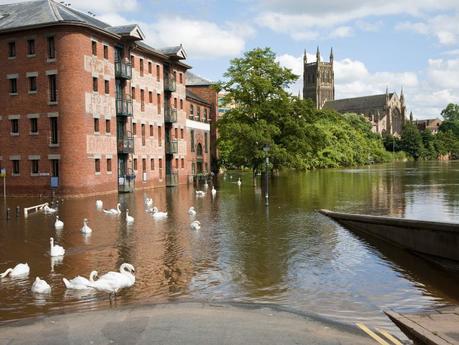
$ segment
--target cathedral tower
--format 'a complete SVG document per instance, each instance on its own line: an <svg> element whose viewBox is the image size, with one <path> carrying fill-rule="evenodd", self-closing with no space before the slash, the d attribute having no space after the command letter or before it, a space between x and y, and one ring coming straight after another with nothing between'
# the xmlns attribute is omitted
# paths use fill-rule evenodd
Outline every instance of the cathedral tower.
<svg viewBox="0 0 459 345"><path fill-rule="evenodd" d="M334 58L333 53L333 49L331 49L329 62L325 62L320 61L320 54L319 47L317 47L316 57L316 61L308 63L307 61L306 50L304 53L304 62L303 85L303 99L311 98L318 109L322 108L326 101L333 101L335 96L334 83L334 79L333 62Z"/></svg>

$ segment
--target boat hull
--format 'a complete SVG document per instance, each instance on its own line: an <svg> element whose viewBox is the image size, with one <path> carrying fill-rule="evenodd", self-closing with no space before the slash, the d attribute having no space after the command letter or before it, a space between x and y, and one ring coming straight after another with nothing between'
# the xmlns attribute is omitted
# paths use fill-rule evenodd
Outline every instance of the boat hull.
<svg viewBox="0 0 459 345"><path fill-rule="evenodd" d="M438 222L423 221L381 216L375 216L356 214L340 213L327 210L319 210L320 213L331 218L341 225L350 230L359 233L363 233L387 241L416 253L446 268L450 269L459 270L459 224Z"/></svg>

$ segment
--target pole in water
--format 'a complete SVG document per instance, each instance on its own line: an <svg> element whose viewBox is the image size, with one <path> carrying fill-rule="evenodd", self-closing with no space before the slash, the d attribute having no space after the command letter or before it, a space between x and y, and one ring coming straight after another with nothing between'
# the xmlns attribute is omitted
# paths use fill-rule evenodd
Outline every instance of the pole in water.
<svg viewBox="0 0 459 345"><path fill-rule="evenodd" d="M10 219L10 208L7 208L6 211L6 218L7 220Z"/></svg>
<svg viewBox="0 0 459 345"><path fill-rule="evenodd" d="M18 218L20 214L20 206L17 206L16 209L16 218Z"/></svg>

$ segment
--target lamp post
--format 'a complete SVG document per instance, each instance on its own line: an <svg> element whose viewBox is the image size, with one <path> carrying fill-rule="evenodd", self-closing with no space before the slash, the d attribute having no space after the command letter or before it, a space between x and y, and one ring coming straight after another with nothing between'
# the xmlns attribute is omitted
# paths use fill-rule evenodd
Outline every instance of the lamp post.
<svg viewBox="0 0 459 345"><path fill-rule="evenodd" d="M265 172L265 183L266 187L265 200L265 206L269 206L269 186L268 188L269 180L269 153L270 147L267 143L263 148L266 154L266 158L265 165L266 163Z"/></svg>

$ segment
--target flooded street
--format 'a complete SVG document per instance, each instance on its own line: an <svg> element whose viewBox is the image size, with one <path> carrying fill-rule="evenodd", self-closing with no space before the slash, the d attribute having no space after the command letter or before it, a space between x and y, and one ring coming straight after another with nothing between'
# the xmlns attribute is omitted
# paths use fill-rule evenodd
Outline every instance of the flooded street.
<svg viewBox="0 0 459 345"><path fill-rule="evenodd" d="M270 186L270 206L266 209L259 177L255 187L250 174L229 173L216 181L217 194L213 199L209 189L204 198L196 198L194 186L139 191L133 194L111 195L79 199L67 199L59 203L58 214L65 224L63 230L54 230L55 216L38 213L15 218L15 206L27 207L49 201L37 198L7 198L6 206L12 209L11 220L5 219L5 204L1 199L0 236L0 272L21 262L27 262L32 270L26 279L3 278L0 282L0 321L18 319L63 309L67 311L109 308L108 294L104 293L66 291L62 278L72 278L78 275L87 277L93 269L100 274L118 269L121 263L128 262L136 267L136 282L133 287L122 291L117 298L119 304L192 300L260 302L277 304L298 310L317 313L335 320L350 323L364 320L367 324L395 329L381 311L390 308L405 311L414 311L459 303L458 279L411 254L387 244L356 236L315 211L321 208L344 211L430 220L459 222L459 162L429 162L396 164L350 169L325 170L303 173L285 172L272 180ZM36 276L46 280L53 287L50 295L38 296L29 291ZM156 220L145 210L144 197L151 197L159 210L168 212L168 219ZM67 249L63 260L49 257L49 237ZM114 208L119 200L122 212L120 216L113 216L96 209L96 199L104 200L104 208ZM85 217L93 231L90 236L80 233ZM136 221L131 225L126 225L125 212L127 208ZM201 230L191 230L190 223L194 218L202 223ZM193 218L187 213L190 206L196 207L197 215ZM236 184L238 176L242 176L242 187Z"/></svg>

